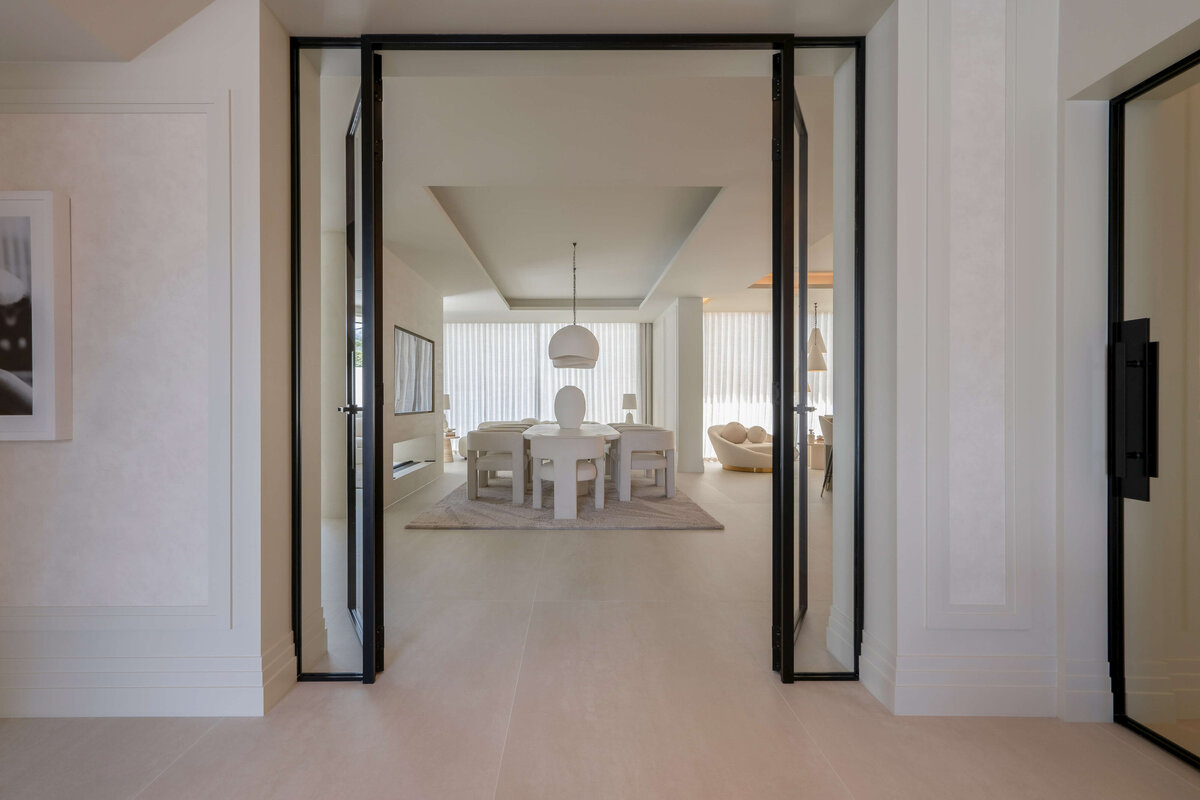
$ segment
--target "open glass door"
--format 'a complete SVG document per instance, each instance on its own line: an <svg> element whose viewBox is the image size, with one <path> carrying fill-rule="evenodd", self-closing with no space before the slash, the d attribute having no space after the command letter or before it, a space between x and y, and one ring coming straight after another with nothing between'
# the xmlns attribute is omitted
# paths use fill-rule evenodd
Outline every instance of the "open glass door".
<svg viewBox="0 0 1200 800"><path fill-rule="evenodd" d="M775 183L773 293L776 403L774 464L775 536L774 638L773 661L783 680L855 680L861 628L861 548L859 407L861 371L859 315L862 252L859 203L861 96L858 80L861 52L858 48L798 45L798 50L776 54L773 78ZM835 468L834 439L840 443Z"/></svg>
<svg viewBox="0 0 1200 800"><path fill-rule="evenodd" d="M1114 718L1200 767L1200 503L1200 336L1200 163L1200 52L1113 105L1113 163L1110 232L1110 431L1109 435L1110 517L1110 660L1113 672Z"/></svg>
<svg viewBox="0 0 1200 800"><path fill-rule="evenodd" d="M365 356L364 333L373 313L363 294L361 171L362 157L360 48L356 45L306 46L292 42L293 147L300 157L293 161L293 400L293 626L300 681L357 681L374 678L371 663L363 660L372 591L364 579L372 555L363 538L372 530L366 511L371 499L368 475L371 455L365 410L369 406L370 365Z"/></svg>

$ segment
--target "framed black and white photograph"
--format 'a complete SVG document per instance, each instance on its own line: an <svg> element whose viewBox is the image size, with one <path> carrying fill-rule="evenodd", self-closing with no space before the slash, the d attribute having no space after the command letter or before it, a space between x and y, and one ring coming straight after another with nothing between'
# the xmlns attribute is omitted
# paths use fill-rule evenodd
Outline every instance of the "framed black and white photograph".
<svg viewBox="0 0 1200 800"><path fill-rule="evenodd" d="M71 331L70 312L69 209L66 197L49 192L0 192L0 440L50 440L71 438Z"/></svg>
<svg viewBox="0 0 1200 800"><path fill-rule="evenodd" d="M429 413L433 411L434 397L433 385L434 375L434 344L432 340L396 326L394 330L395 354L395 384L394 415Z"/></svg>

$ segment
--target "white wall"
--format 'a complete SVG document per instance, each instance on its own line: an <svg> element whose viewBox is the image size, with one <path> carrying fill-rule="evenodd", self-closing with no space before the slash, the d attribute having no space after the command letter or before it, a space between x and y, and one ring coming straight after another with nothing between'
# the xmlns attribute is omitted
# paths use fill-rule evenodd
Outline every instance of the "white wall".
<svg viewBox="0 0 1200 800"><path fill-rule="evenodd" d="M0 443L0 503L6 518L0 533L0 715L258 715L295 680L282 562L288 564L286 425L263 425L269 414L287 420L287 372L265 362L277 358L286 365L286 212L287 194L286 90L260 104L261 93L279 88L281 32L253 0L218 0L130 63L0 63L0 182L13 188L58 190L71 198L74 319L74 440L58 443Z"/></svg>
<svg viewBox="0 0 1200 800"><path fill-rule="evenodd" d="M855 493L853 449L856 405L854 378L855 348L847 347L834 349L832 369L835 459L834 463L832 553L833 595L826 635L827 648L844 664L852 666L854 647L854 563ZM830 237L829 268L833 268L833 342L855 342L855 98L856 80L854 58L847 58L834 74L833 163L833 232ZM819 290L809 290L810 299L815 300ZM811 254L816 248L810 248L810 270L814 269Z"/></svg>
<svg viewBox="0 0 1200 800"><path fill-rule="evenodd" d="M902 0L896 9L895 276L872 282L889 243L887 210L884 199L867 211L874 232L868 244L868 398L868 445L868 610L863 682L899 714L1054 714L1056 681L1054 462L1044 446L1054 435L1056 353L1044 345L1054 338L1056 10L1052 5L1026 0ZM879 546L891 493L877 483L895 469L895 639L889 642L887 581L870 579L889 567L890 544ZM881 98L881 115L867 115L875 137L886 136L890 106ZM891 11L872 34L882 45L867 61L886 55ZM880 176L868 160L869 181L886 181L887 156L876 156ZM887 396L895 374L895 421L887 427ZM890 78L875 72L868 85L880 87ZM873 137L870 154L889 146ZM880 292L886 307L872 320ZM878 236L885 252L871 253Z"/></svg>
<svg viewBox="0 0 1200 800"><path fill-rule="evenodd" d="M384 250L383 331L384 392L383 403L383 436L384 492L383 503L386 507L441 476L444 472L442 431L443 359L442 295L385 246ZM399 416L394 414L395 364L394 325L434 341L434 412ZM434 459L434 464L394 479L389 468L395 443L402 443L404 460Z"/></svg>
<svg viewBox="0 0 1200 800"><path fill-rule="evenodd" d="M889 708L894 705L896 645L896 405L896 328L897 168L897 83L899 44L899 4L894 4L867 35L866 102L864 333L864 630L859 672L864 685Z"/></svg>
<svg viewBox="0 0 1200 800"><path fill-rule="evenodd" d="M653 344L653 424L676 431L676 469L681 472L703 472L703 326L701 298L677 298L654 323Z"/></svg>

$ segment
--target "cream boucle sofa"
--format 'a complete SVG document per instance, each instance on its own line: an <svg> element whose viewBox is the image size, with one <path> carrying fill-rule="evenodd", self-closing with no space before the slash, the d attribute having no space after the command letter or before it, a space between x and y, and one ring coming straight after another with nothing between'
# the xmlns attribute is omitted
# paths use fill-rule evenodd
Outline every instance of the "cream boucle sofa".
<svg viewBox="0 0 1200 800"><path fill-rule="evenodd" d="M707 432L718 458L724 469L737 471L772 472L773 437L760 427L755 426L748 430L739 423L731 422L725 425L715 425L710 427Z"/></svg>

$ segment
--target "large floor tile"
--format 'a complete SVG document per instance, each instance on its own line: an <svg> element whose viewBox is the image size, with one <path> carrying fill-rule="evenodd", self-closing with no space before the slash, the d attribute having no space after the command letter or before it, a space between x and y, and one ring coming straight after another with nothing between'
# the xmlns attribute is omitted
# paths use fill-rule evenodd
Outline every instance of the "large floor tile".
<svg viewBox="0 0 1200 800"><path fill-rule="evenodd" d="M130 798L152 781L219 722L212 719L23 719L0 721L0 798L28 800Z"/></svg>
<svg viewBox="0 0 1200 800"><path fill-rule="evenodd" d="M1200 798L1200 790L1170 771L1137 757L1127 745L1108 734L1104 725L1069 724L1054 719L943 717L894 717L859 685L854 683L813 683L788 686L781 691L856 798L1021 798L1049 800L1119 798Z"/></svg>
<svg viewBox="0 0 1200 800"><path fill-rule="evenodd" d="M375 686L303 684L295 688L265 719L225 720L147 789L145 798L328 798L360 795L393 798L490 798L494 792L528 624L529 604L434 600L411 604L395 613L387 625L388 665Z"/></svg>
<svg viewBox="0 0 1200 800"><path fill-rule="evenodd" d="M609 798L850 797L840 780L771 686L753 677L760 670L704 612L706 608L679 604L631 603L538 603L535 608L497 793L498 798Z"/></svg>

